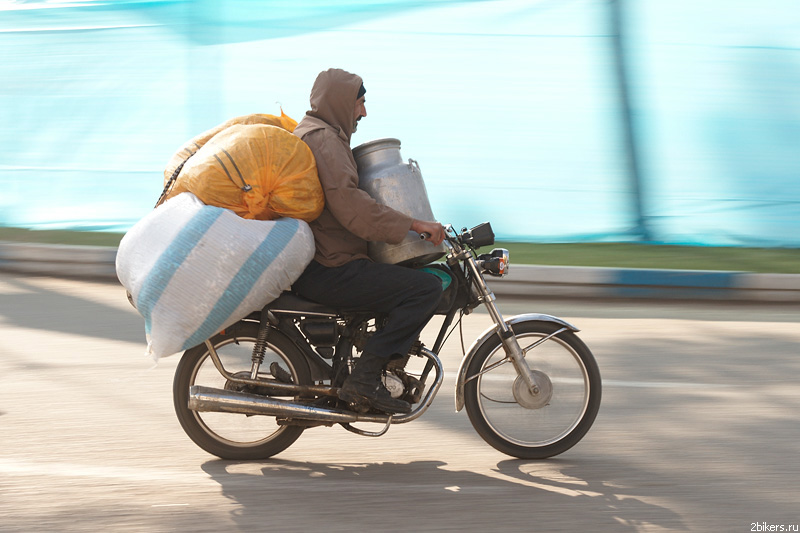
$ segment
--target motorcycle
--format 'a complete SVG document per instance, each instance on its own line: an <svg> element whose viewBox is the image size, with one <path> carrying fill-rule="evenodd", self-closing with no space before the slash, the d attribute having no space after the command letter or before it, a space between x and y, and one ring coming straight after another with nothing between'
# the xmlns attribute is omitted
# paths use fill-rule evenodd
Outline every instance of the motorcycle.
<svg viewBox="0 0 800 533"><path fill-rule="evenodd" d="M503 318L483 275L506 276L509 266L509 251L497 247L487 254L478 254L477 249L494 244L494 234L489 223L456 232L451 225L445 226L446 261L427 266L448 285L437 313L445 317L431 350L418 341L404 358L390 361L382 379L392 396L413 404L411 413L391 415L345 404L337 398L337 391L356 363L367 338L381 326L384 316L329 308L286 292L270 304L184 353L177 367L173 385L174 407L184 431L201 449L226 460L262 460L286 450L310 427L340 425L353 433L376 437L385 434L392 425L413 422L430 407L443 381L444 368L437 354L463 317L484 304L494 324L481 334L464 354L457 374L455 396L456 412L465 408L472 426L487 443L499 451L520 459L543 459L563 453L578 443L592 426L601 402L601 377L591 350L576 336L577 328L564 320L544 314L525 314ZM357 423L380 424L378 432L356 427Z"/></svg>

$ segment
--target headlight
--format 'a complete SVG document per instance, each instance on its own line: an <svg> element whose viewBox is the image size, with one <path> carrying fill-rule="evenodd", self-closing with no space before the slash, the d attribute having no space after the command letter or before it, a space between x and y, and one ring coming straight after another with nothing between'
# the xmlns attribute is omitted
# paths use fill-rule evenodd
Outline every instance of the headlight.
<svg viewBox="0 0 800 533"><path fill-rule="evenodd" d="M478 266L481 268L483 273L487 273L493 276L501 277L508 274L509 266L509 253L507 249L495 248L488 254L482 254L478 256L477 261Z"/></svg>

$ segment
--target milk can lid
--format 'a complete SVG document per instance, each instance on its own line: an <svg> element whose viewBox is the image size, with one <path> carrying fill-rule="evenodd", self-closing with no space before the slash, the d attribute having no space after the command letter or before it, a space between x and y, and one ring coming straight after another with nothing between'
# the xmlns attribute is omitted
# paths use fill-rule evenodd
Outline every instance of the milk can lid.
<svg viewBox="0 0 800 533"><path fill-rule="evenodd" d="M395 149L399 150L401 143L399 139L393 138L383 138L364 143L352 149L354 157L358 158L377 151L387 149Z"/></svg>

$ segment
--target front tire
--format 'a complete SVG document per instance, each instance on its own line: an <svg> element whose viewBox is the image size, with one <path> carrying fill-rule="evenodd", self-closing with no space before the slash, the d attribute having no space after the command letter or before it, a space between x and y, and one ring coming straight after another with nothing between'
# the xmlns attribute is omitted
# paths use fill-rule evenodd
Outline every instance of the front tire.
<svg viewBox="0 0 800 533"><path fill-rule="evenodd" d="M592 426L598 412L601 398L601 378L595 359L586 345L571 331L566 329L537 345L533 344L564 328L551 322L529 320L516 323L512 327L528 364L540 385L540 392L536 396L530 393L506 355L498 335L491 336L476 351L467 368L465 388L465 406L472 425L485 441L499 451L521 459L542 459L563 453L579 442Z"/></svg>
<svg viewBox="0 0 800 533"><path fill-rule="evenodd" d="M258 415L254 416L232 413L192 411L188 408L189 390L194 384L221 389L226 389L227 381L215 368L206 345L202 344L188 350L183 355L177 367L173 384L173 396L176 413L182 427L192 441L204 450L223 459L236 460L258 460L268 458L286 449L298 439L305 428L298 426L278 425L274 417ZM217 335L210 340L219 355L225 369L231 374L250 371L252 351L258 332L258 323L242 322L232 329ZM271 363L276 362L290 375L293 383L302 384L311 384L310 371L303 355L295 345L279 332L270 331L264 361L260 369L269 369Z"/></svg>

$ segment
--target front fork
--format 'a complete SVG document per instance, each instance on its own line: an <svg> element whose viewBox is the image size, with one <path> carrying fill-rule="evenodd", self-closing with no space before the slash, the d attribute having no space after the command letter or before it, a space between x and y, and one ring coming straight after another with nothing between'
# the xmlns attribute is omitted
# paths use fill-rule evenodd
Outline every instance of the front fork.
<svg viewBox="0 0 800 533"><path fill-rule="evenodd" d="M479 293L478 297L480 302L484 304L495 324L503 346L507 356L511 361L517 373L522 379L531 393L535 395L539 393L539 386L536 381L535 375L527 364L524 354L511 327L507 324L495 303L495 294L490 290L477 266L474 259L470 257L466 262L471 272L474 285Z"/></svg>

